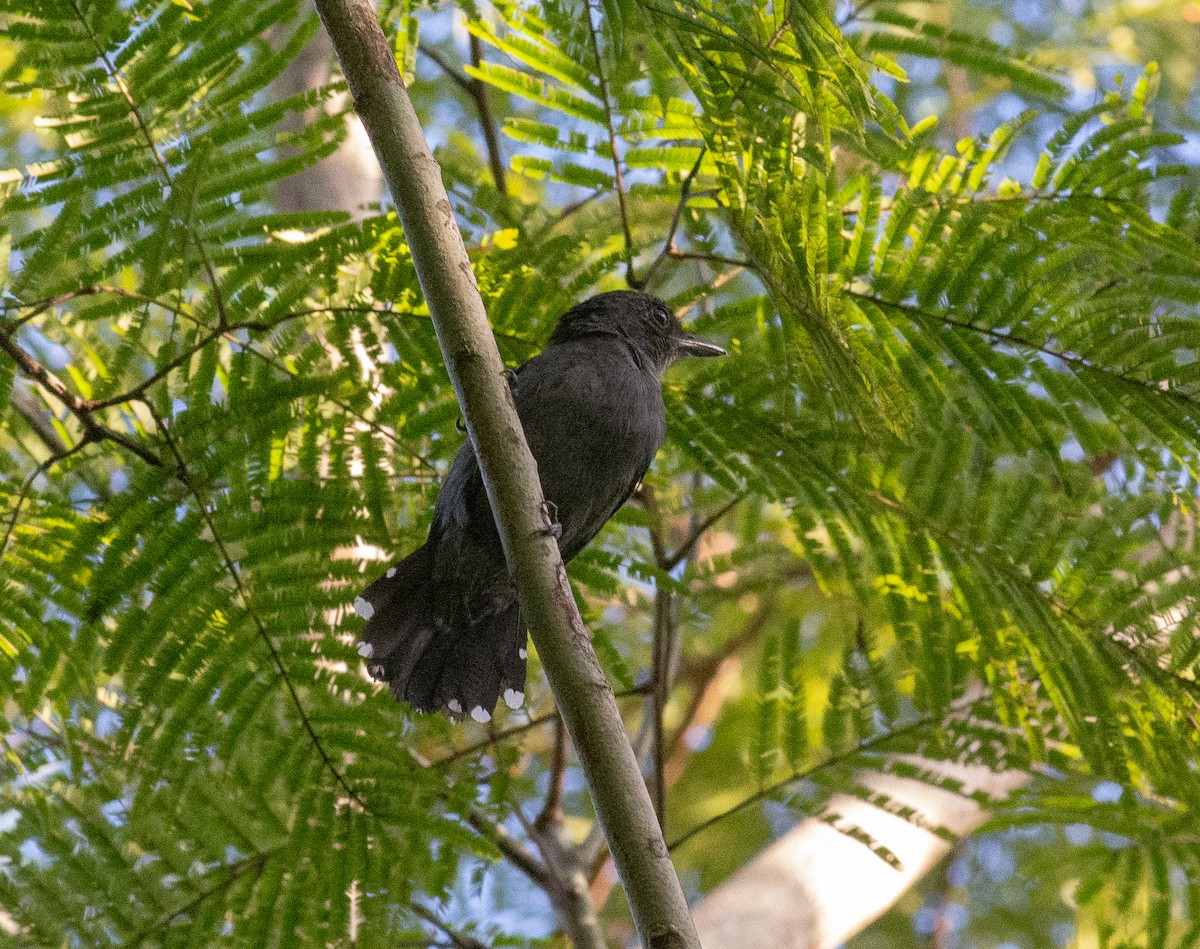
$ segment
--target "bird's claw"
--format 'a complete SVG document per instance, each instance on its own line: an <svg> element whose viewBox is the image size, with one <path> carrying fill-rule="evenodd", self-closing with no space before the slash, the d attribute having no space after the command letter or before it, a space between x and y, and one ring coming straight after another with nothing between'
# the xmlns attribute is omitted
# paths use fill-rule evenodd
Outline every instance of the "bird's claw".
<svg viewBox="0 0 1200 949"><path fill-rule="evenodd" d="M557 507L552 501L544 500L541 507L545 528L541 533L545 536L549 536L557 539L561 537L562 533L562 526L558 519L558 512Z"/></svg>

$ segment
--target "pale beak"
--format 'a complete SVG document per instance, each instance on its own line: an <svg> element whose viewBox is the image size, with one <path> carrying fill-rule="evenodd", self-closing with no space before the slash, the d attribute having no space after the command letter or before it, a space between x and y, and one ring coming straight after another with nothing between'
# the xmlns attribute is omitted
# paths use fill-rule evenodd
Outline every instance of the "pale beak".
<svg viewBox="0 0 1200 949"><path fill-rule="evenodd" d="M691 334L685 334L677 341L677 352L679 356L709 357L722 356L727 354L725 349Z"/></svg>

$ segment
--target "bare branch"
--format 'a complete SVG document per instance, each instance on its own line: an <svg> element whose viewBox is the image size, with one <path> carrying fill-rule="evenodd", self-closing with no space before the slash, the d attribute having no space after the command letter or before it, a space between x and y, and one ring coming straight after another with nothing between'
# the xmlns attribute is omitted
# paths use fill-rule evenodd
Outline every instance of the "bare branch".
<svg viewBox="0 0 1200 949"><path fill-rule="evenodd" d="M1184 403L1194 408L1200 407L1200 400L1177 388L1161 388L1158 381L1138 378L1092 362L1082 355L1051 347L1012 333L971 322L956 319L946 314L912 305L895 302L882 297L843 288L843 292L850 297L868 302L885 309L906 313L914 317L936 321L946 326L980 334L1000 343L1038 352L1062 361L1080 373L1092 373Z"/></svg>
<svg viewBox="0 0 1200 949"><path fill-rule="evenodd" d="M703 535L737 505L743 499L745 495L737 495L707 517L691 531L688 538L683 542L675 553L665 558L661 565L661 569L668 573L673 570L689 556L696 544Z"/></svg>
<svg viewBox="0 0 1200 949"><path fill-rule="evenodd" d="M36 479L54 465L70 457L84 448L91 441L86 437L74 446L55 453L41 463L26 479L21 491L9 517L3 538L0 542L0 561L1 563L10 539L15 529L21 510L25 503Z"/></svg>
<svg viewBox="0 0 1200 949"><path fill-rule="evenodd" d="M249 871L260 875L266 863L274 856L279 853L281 848L276 848L271 850L260 852L220 868L223 872L222 878L136 934L129 943L131 949L141 945L153 936L164 931L178 918L192 912L209 898L226 890Z"/></svg>
<svg viewBox="0 0 1200 949"><path fill-rule="evenodd" d="M537 471L511 397L506 375L441 176L370 0L315 0L395 201L451 381L461 407L521 606L591 791L596 812L608 838L644 946L699 949L698 939L613 694L578 612L555 539L550 529Z"/></svg>
<svg viewBox="0 0 1200 949"><path fill-rule="evenodd" d="M566 733L559 716L555 712L554 721L554 734L548 791L542 810L534 821L534 825L540 833L550 832L557 833L562 824L563 816L563 800L564 780L567 762Z"/></svg>
<svg viewBox="0 0 1200 949"><path fill-rule="evenodd" d="M488 87L483 81L466 75L452 64L435 48L420 46L418 50L439 67L442 72L471 98L477 113L485 141L491 173L497 190L504 195L508 194L506 175L496 122L491 110ZM477 36L469 34L471 64L477 68L482 60L482 46Z"/></svg>
<svg viewBox="0 0 1200 949"><path fill-rule="evenodd" d="M664 774L665 749L663 716L670 693L671 679L670 659L673 633L672 611L673 599L670 589L660 584L655 589L654 606L655 610L651 680L654 689L650 698L651 709L653 773L653 798L660 828L665 834L666 822L666 786Z"/></svg>
<svg viewBox="0 0 1200 949"><path fill-rule="evenodd" d="M423 45L418 46L418 52L432 61L446 76L467 93L471 95L471 79L464 74L444 57L437 49Z"/></svg>

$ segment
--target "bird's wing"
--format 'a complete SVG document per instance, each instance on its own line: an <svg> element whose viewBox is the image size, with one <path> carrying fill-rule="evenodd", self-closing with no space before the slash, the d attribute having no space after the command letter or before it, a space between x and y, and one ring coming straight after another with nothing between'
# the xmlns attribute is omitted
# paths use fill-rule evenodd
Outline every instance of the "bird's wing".
<svg viewBox="0 0 1200 949"><path fill-rule="evenodd" d="M661 393L654 378L645 383L639 369L617 347L607 360L592 346L566 344L553 347L524 365L515 393L515 402L532 452L537 461L540 480L546 499L555 505L561 530L559 542L564 559L570 560L592 539L629 496L645 474L661 442L663 433Z"/></svg>

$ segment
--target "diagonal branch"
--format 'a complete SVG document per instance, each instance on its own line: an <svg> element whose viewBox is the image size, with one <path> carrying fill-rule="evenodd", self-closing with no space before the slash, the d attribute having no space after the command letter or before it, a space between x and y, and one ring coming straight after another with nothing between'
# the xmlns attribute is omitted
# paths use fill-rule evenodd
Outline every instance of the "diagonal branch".
<svg viewBox="0 0 1200 949"><path fill-rule="evenodd" d="M690 555L694 547L701 537L736 506L746 495L736 495L698 524L690 533L688 537L679 547L675 553L664 560L660 566L666 572L671 572Z"/></svg>
<svg viewBox="0 0 1200 949"><path fill-rule="evenodd" d="M488 86L480 79L476 78L471 81L470 92L475 103L485 140L491 171L496 188L503 195L507 195L508 191L502 153L495 119L492 113ZM478 36L471 32L469 42L472 65L478 69L483 59L482 46Z"/></svg>
<svg viewBox="0 0 1200 949"><path fill-rule="evenodd" d="M267 862L281 851L282 847L260 852L223 867L224 873L220 879L133 936L128 945L133 949L143 944L153 936L166 930L176 919L193 911L211 897L225 891L244 875L252 871L260 875Z"/></svg>
<svg viewBox="0 0 1200 949"><path fill-rule="evenodd" d="M483 133L493 180L498 191L505 196L508 192L503 157L495 120L491 110L488 88L482 80L467 76L446 59L437 49L419 45L419 51L436 64L443 73L471 98L477 112ZM482 60L482 47L477 36L469 34L471 64L477 68Z"/></svg>
<svg viewBox="0 0 1200 949"><path fill-rule="evenodd" d="M3 556L10 540L15 530L20 513L31 492L34 482L53 465L66 459L77 453L89 444L90 439L86 436L74 446L56 452L39 464L26 480L8 519L4 535L0 543L0 562L3 562Z"/></svg>
<svg viewBox="0 0 1200 949"><path fill-rule="evenodd" d="M920 319L937 321L948 327L976 333L1000 343L1038 352L1066 363L1077 373L1090 373L1184 403L1194 409L1200 408L1200 400L1177 388L1160 388L1158 381L1142 379L1090 361L1083 355L1055 348L1015 334L976 323L956 319L945 314L909 304L904 304L871 294L843 289L847 296Z"/></svg>
<svg viewBox="0 0 1200 949"><path fill-rule="evenodd" d="M448 939L449 945L455 949L488 949L484 943L467 934L452 928L431 910L420 903L413 901L410 905L410 911Z"/></svg>
<svg viewBox="0 0 1200 949"><path fill-rule="evenodd" d="M567 762L566 741L566 734L560 718L556 712L554 716L554 734L548 791L541 811L533 823L541 832L556 831L561 826L563 818L563 802L564 780Z"/></svg>
<svg viewBox="0 0 1200 949"><path fill-rule="evenodd" d="M604 827L643 945L650 949L699 949L699 940L610 686L578 612L549 519L536 468L512 400L508 382L444 185L370 0L315 0L392 193L478 462L503 547L533 639L588 782L599 823Z"/></svg>
<svg viewBox="0 0 1200 949"><path fill-rule="evenodd" d="M21 371L40 385L66 407L83 427L85 441L112 441L154 467L161 467L163 462L154 452L133 438L97 422L93 414L97 405L72 393L65 383L23 349L6 333L0 333L0 347L16 364Z"/></svg>
<svg viewBox="0 0 1200 949"><path fill-rule="evenodd" d="M698 156L691 170L681 183L680 196L676 205L668 231L663 243L663 248L643 274L638 285L644 288L650 284L660 266L673 252L677 252L675 240L684 210L687 204L691 190L707 152L707 143L701 145Z"/></svg>
<svg viewBox="0 0 1200 949"><path fill-rule="evenodd" d="M730 807L696 825L669 843L669 848L674 851L693 838L716 824L758 802L765 800L789 785L805 779L825 769L850 760L868 751L877 750L898 739L912 734L932 724L934 720L931 715L924 715L907 724L865 740L843 751L831 755L809 768L795 772L773 784L767 785Z"/></svg>

